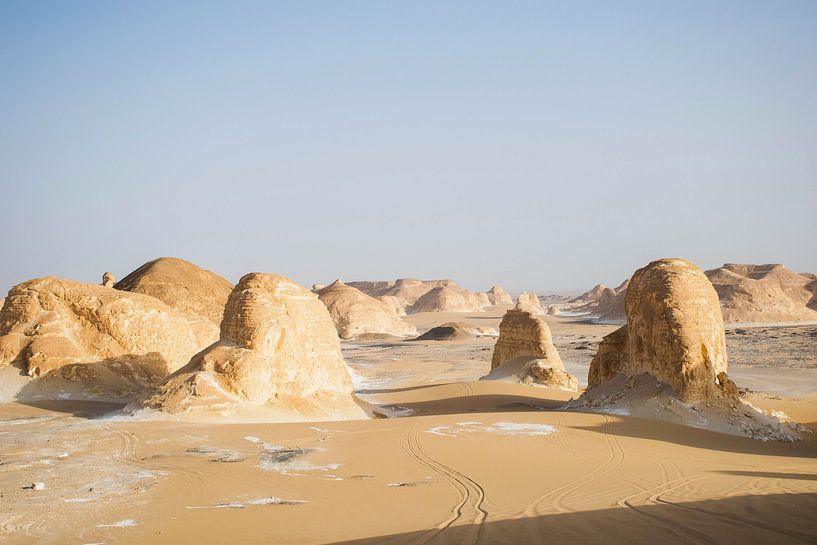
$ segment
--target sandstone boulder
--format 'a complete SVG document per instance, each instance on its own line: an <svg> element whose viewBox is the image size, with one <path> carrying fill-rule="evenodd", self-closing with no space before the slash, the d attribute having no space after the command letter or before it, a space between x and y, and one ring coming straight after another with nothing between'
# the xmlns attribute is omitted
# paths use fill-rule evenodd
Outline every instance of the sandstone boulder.
<svg viewBox="0 0 817 545"><path fill-rule="evenodd" d="M496 306L502 306L507 305L509 306L514 304L513 300L509 293L505 290L501 286L495 285L487 292L490 304Z"/></svg>
<svg viewBox="0 0 817 545"><path fill-rule="evenodd" d="M190 317L149 296L124 292L101 286L51 277L26 281L12 289L0 313L0 365L19 361L30 376L42 376L66 366L80 364L104 363L110 367L124 366L149 380L161 378L185 365L194 354L213 341L213 328L196 328L192 326Z"/></svg>
<svg viewBox="0 0 817 545"><path fill-rule="evenodd" d="M530 312L534 314L545 314L545 311L537 295L530 292L524 292L519 295L516 304L515 309Z"/></svg>
<svg viewBox="0 0 817 545"><path fill-rule="evenodd" d="M253 273L244 276L233 289L227 302L221 327L221 339L194 357L190 363L169 378L159 394L147 401L147 405L169 412L186 412L192 409L209 409L238 404L266 405L288 413L304 415L312 414L318 405L329 407L329 414L322 413L322 417L342 416L356 406L351 395L353 389L351 380L341 354L339 340L329 311L316 295L289 279L275 274Z"/></svg>
<svg viewBox="0 0 817 545"><path fill-rule="evenodd" d="M577 390L576 378L567 373L555 347L547 324L531 312L514 309L506 312L500 325L499 336L492 355L491 372L483 379L490 380L509 380L522 383L566 390Z"/></svg>
<svg viewBox="0 0 817 545"><path fill-rule="evenodd" d="M374 298L353 287L337 280L328 286L316 292L319 298L326 306L333 320L339 336L344 339L350 339L363 334L376 334L391 335L400 337L415 336L417 332L414 326L400 319L394 306Z"/></svg>
<svg viewBox="0 0 817 545"><path fill-rule="evenodd" d="M212 323L217 326L221 323L224 307L233 285L221 276L178 258L160 258L144 264L113 286L119 290L149 295L184 313Z"/></svg>
<svg viewBox="0 0 817 545"><path fill-rule="evenodd" d="M726 264L722 267L707 271L706 275L712 283L719 297L725 322L778 322L811 321L817 320L817 311L814 307L815 299L815 281L810 274L798 274L779 264L757 265Z"/></svg>
<svg viewBox="0 0 817 545"><path fill-rule="evenodd" d="M558 306L554 305L549 305L547 309L547 314L553 316L560 314L560 310Z"/></svg>
<svg viewBox="0 0 817 545"><path fill-rule="evenodd" d="M671 386L683 400L695 402L711 399L719 394L718 374L727 372L727 359L724 328L716 292L704 273L691 262L679 259L661 259L635 272L627 289L625 302L627 326L604 339L596 358L591 363L589 383L596 385L616 372L632 376L645 373Z"/></svg>
<svg viewBox="0 0 817 545"><path fill-rule="evenodd" d="M112 272L106 272L103 274L102 281L102 285L106 287L114 287L115 282L115 278Z"/></svg>

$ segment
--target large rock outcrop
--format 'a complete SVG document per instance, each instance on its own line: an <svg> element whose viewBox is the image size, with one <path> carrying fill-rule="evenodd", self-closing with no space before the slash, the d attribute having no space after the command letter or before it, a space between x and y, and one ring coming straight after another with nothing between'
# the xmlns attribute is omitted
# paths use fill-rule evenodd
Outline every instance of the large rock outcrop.
<svg viewBox="0 0 817 545"><path fill-rule="evenodd" d="M338 280L316 292L319 298L326 306L333 320L339 336L344 339L350 339L365 334L378 334L404 337L417 335L417 331L414 326L400 319L393 305L374 298L353 287Z"/></svg>
<svg viewBox="0 0 817 545"><path fill-rule="evenodd" d="M184 313L212 322L217 326L221 323L224 308L233 286L225 278L181 259L164 257L146 263L115 284L115 289L149 295Z"/></svg>
<svg viewBox="0 0 817 545"><path fill-rule="evenodd" d="M496 306L509 306L514 304L513 300L510 294L503 288L501 286L495 285L487 293L490 304Z"/></svg>
<svg viewBox="0 0 817 545"><path fill-rule="evenodd" d="M722 267L705 272L719 296L725 322L776 322L817 321L817 305L815 305L815 281L812 275L796 273L779 264L758 265L726 264Z"/></svg>
<svg viewBox="0 0 817 545"><path fill-rule="evenodd" d="M479 312L491 305L487 294L471 292L456 285L449 285L434 288L422 296L408 309L408 313L431 312Z"/></svg>
<svg viewBox="0 0 817 545"><path fill-rule="evenodd" d="M149 296L124 292L107 287L51 277L46 277L25 282L11 289L0 313L0 364L19 363L30 376L44 376L56 371L79 380L92 380L101 366L130 375L136 380L145 383L162 378L186 364L191 357L214 340L215 327L194 327L190 317Z"/></svg>
<svg viewBox="0 0 817 545"><path fill-rule="evenodd" d="M552 388L571 390L577 390L577 379L567 372L553 343L549 328L545 322L529 311L513 309L506 312L500 325L499 337L493 351L490 374L483 378L487 380L506 380Z"/></svg>
<svg viewBox="0 0 817 545"><path fill-rule="evenodd" d="M724 329L717 294L703 271L689 261L678 259L662 259L651 263L634 273L626 293L625 305L627 321L626 330L604 340L598 356L591 363L590 377L609 377L611 366L630 376L646 373L671 386L684 401L703 401L717 396L720 391L718 375L727 371L727 358ZM622 336L627 338L622 344Z"/></svg>
<svg viewBox="0 0 817 545"><path fill-rule="evenodd" d="M274 274L252 273L244 276L232 291L225 308L220 340L195 356L190 363L169 378L159 394L147 401L147 405L172 413L186 412L192 409L210 409L239 404L264 405L286 413L305 415L314 414L321 405L320 417L344 417L351 410L361 411L353 402L351 380L343 359L337 334L328 310L315 294L287 278Z"/></svg>
<svg viewBox="0 0 817 545"><path fill-rule="evenodd" d="M518 297L516 304L515 309L530 312L534 314L545 314L545 310L536 294L531 292L523 292Z"/></svg>
<svg viewBox="0 0 817 545"><path fill-rule="evenodd" d="M691 262L680 259L660 259L635 272L627 289L625 304L627 324L604 338L590 366L587 392L568 406L663 420L766 440L794 440L798 438L797 428L781 422L775 417L762 413L741 400L739 388L727 376L727 358L723 321L716 292L704 273Z"/></svg>

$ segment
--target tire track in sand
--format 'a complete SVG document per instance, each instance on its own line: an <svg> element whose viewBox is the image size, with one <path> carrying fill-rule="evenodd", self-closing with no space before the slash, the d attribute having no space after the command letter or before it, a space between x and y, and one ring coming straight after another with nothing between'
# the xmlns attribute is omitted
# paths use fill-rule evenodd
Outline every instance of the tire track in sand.
<svg viewBox="0 0 817 545"><path fill-rule="evenodd" d="M441 476L446 483L457 492L458 498L457 502L451 509L451 515L437 525L430 535L419 542L425 544L430 543L439 536L445 530L459 521L467 523L467 537L463 536L459 543L469 543L478 544L482 539L484 524L488 514L484 506L486 496L483 487L477 482L453 468L435 459L426 453L420 440L419 424L415 424L401 440L400 444L403 451L412 459L422 466Z"/></svg>

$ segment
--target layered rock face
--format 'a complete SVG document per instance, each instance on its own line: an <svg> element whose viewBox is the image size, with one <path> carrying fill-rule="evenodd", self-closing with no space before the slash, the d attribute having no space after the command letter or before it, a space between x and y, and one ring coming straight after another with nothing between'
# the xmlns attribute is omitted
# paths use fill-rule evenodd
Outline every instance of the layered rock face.
<svg viewBox="0 0 817 545"><path fill-rule="evenodd" d="M66 366L81 364L103 363L110 367L127 367L130 371L147 379L161 378L183 366L197 352L212 341L210 330L191 327L190 318L152 297L53 277L46 277L25 282L11 289L0 314L0 364L22 361L29 376L41 376Z"/></svg>
<svg viewBox="0 0 817 545"><path fill-rule="evenodd" d="M183 412L196 407L210 408L240 402L271 405L282 410L303 413L316 400L342 401L351 404L352 383L341 354L338 336L328 310L315 294L285 277L273 274L251 273L243 277L230 294L221 326L221 339L194 357L185 367L168 379L160 393L148 401L148 405L170 412Z"/></svg>
<svg viewBox="0 0 817 545"><path fill-rule="evenodd" d="M577 380L566 371L552 340L549 328L546 323L531 312L514 309L507 311L500 325L500 333L492 356L491 373L484 378L490 380L508 380L554 388L573 390L577 388Z"/></svg>
<svg viewBox="0 0 817 545"><path fill-rule="evenodd" d="M363 334L380 334L404 337L417 335L416 327L400 319L393 305L374 298L353 287L337 281L316 292L319 298L326 306L333 320L339 336L344 339L350 339Z"/></svg>
<svg viewBox="0 0 817 545"><path fill-rule="evenodd" d="M217 326L221 323L224 308L233 286L230 282L220 276L181 259L173 258L160 258L144 264L113 286L119 290L149 295L182 312L213 323Z"/></svg>
<svg viewBox="0 0 817 545"><path fill-rule="evenodd" d="M530 292L524 292L519 295L515 308L519 310L530 312L534 314L545 314L545 311L537 295Z"/></svg>
<svg viewBox="0 0 817 545"><path fill-rule="evenodd" d="M724 319L728 322L781 322L817 320L817 305L815 299L815 289L817 283L812 275L796 273L779 264L761 265L726 264L722 267L707 271L706 275L712 283L719 297Z"/></svg>
<svg viewBox="0 0 817 545"><path fill-rule="evenodd" d="M474 293L454 285L433 288L417 300L407 311L411 313L426 312L479 312L491 305L487 293Z"/></svg>
<svg viewBox="0 0 817 545"><path fill-rule="evenodd" d="M628 287L625 302L627 326L606 337L591 365L589 379L590 386L596 386L618 374L633 376L645 373L671 386L682 399L693 402L707 400L720 394L718 375L727 371L727 360L724 330L717 294L704 273L691 262L679 259L661 259L635 272Z"/></svg>
<svg viewBox="0 0 817 545"><path fill-rule="evenodd" d="M490 304L495 306L512 305L514 304L513 300L509 293L505 290L501 286L495 285L487 293Z"/></svg>

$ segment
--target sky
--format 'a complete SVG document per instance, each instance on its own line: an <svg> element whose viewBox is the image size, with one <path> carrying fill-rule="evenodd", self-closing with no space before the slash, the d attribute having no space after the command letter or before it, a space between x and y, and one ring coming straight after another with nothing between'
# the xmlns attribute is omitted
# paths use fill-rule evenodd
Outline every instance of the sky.
<svg viewBox="0 0 817 545"><path fill-rule="evenodd" d="M179 256L235 281L248 271L276 272L307 285L336 279L452 278L467 288L484 290L497 283L514 292L583 290L599 282L614 286L654 258L684 257L707 269L726 263L782 263L795 270L817 272L817 1L563 2L352 2L37 2L0 0L0 293L29 278L51 275L98 283L106 270L120 278L143 263L160 256Z"/></svg>

